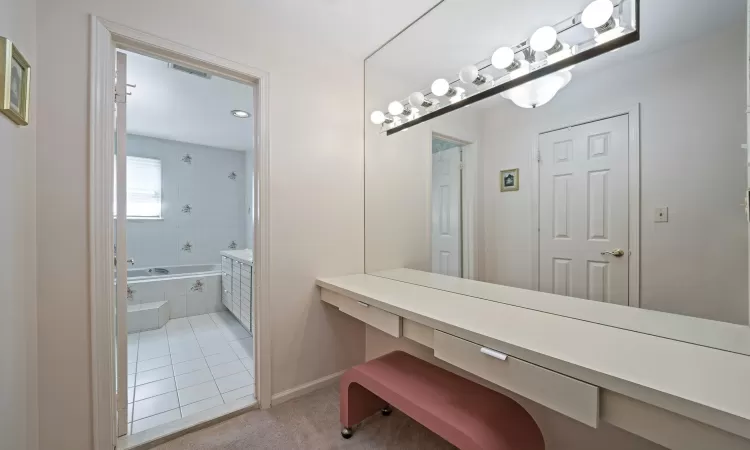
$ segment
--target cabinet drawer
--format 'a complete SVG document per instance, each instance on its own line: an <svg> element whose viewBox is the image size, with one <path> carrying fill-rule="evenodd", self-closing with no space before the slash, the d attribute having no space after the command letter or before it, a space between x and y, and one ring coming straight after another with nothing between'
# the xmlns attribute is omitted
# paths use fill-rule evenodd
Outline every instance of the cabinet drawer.
<svg viewBox="0 0 750 450"><path fill-rule="evenodd" d="M243 277L247 277L249 279L251 278L252 266L252 265L247 264L243 264L241 267L241 274Z"/></svg>
<svg viewBox="0 0 750 450"><path fill-rule="evenodd" d="M404 337L412 340L433 349L434 329L413 321L403 318L402 321L402 333Z"/></svg>
<svg viewBox="0 0 750 450"><path fill-rule="evenodd" d="M434 355L438 358L495 384L590 426L596 428L598 424L599 408L599 391L598 387L566 376L484 347L475 343L435 330L433 339ZM505 360L501 359L505 355Z"/></svg>
<svg viewBox="0 0 750 450"><path fill-rule="evenodd" d="M247 300L248 302L251 300L252 296L250 290L244 286L242 286L240 291L240 295L243 300Z"/></svg>
<svg viewBox="0 0 750 450"><path fill-rule="evenodd" d="M248 275L243 272L240 276L240 280L241 284L249 289L252 285L251 283L251 279Z"/></svg>
<svg viewBox="0 0 750 450"><path fill-rule="evenodd" d="M401 317L362 302L357 301L346 297L340 296L338 300L338 306L341 311L370 325L382 331L395 337L401 337Z"/></svg>

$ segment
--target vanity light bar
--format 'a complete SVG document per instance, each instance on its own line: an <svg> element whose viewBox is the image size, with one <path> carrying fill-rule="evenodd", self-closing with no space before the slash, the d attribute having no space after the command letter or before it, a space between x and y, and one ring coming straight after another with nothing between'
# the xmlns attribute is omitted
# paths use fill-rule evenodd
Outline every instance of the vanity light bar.
<svg viewBox="0 0 750 450"><path fill-rule="evenodd" d="M635 42L640 40L640 0L594 0L580 13L553 26L542 27L534 33L530 39L512 47L501 47L492 55L491 60L464 67L456 80L437 79L427 94L417 91L405 99L392 102L393 110L389 107L390 117L379 111L372 112L371 121L389 136L434 118L477 102ZM560 34L580 25L593 31L594 35L589 41L581 43L574 48L560 39ZM623 6L629 2L632 8L630 24L622 24ZM496 79L484 71L495 68L503 74ZM468 95L460 83L474 86L478 90ZM537 54L546 55L539 61L535 60ZM392 112L401 111L397 104L405 109L397 115ZM447 102L441 103L441 98L446 98ZM621 17L614 17L618 10Z"/></svg>

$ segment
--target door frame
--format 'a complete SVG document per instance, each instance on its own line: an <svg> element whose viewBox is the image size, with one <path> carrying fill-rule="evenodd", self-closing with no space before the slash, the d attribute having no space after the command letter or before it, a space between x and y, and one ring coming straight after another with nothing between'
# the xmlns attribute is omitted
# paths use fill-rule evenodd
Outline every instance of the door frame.
<svg viewBox="0 0 750 450"><path fill-rule="evenodd" d="M462 248L461 252L462 260L462 279L477 279L477 253L475 249L476 237L476 212L478 188L477 183L478 166L477 161L477 143L458 138L435 131L431 131L430 138L430 150L432 146L432 140L436 137L440 139L455 143L461 148L462 152L461 162L462 166L461 175L461 222ZM430 213L429 227L430 243L430 268L432 259L432 221ZM430 177L429 189L430 195L430 204L432 208L432 177Z"/></svg>
<svg viewBox="0 0 750 450"><path fill-rule="evenodd" d="M270 407L272 390L271 367L270 292L270 104L270 76L267 71L247 66L91 15L89 117L89 279L91 322L91 360L94 448L115 448L117 440L115 388L115 327L113 315L114 260L112 207L114 142L114 82L115 52L117 48L128 50L170 61L181 63L256 87L255 110L255 151L254 218L255 224L254 247L254 273L257 283L253 283L255 333L254 337L256 394L258 403L264 409Z"/></svg>
<svg viewBox="0 0 750 450"><path fill-rule="evenodd" d="M535 133L530 156L531 178L531 251L531 289L539 291L540 287L540 219L539 214L540 198L539 136L542 134L621 116L628 116L628 174L629 206L629 222L628 227L629 241L628 306L635 307L640 307L640 207L641 200L640 183L640 102L630 108L623 110L616 110L611 113L592 117L584 117L567 124L552 128L539 131Z"/></svg>

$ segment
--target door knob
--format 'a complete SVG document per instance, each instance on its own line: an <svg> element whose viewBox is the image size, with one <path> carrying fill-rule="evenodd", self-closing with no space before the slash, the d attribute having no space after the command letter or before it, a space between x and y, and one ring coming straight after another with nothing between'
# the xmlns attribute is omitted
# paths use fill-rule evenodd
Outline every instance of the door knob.
<svg viewBox="0 0 750 450"><path fill-rule="evenodd" d="M601 252L601 255L611 255L617 257L621 257L625 254L624 250L620 249L615 249L611 251L609 251Z"/></svg>

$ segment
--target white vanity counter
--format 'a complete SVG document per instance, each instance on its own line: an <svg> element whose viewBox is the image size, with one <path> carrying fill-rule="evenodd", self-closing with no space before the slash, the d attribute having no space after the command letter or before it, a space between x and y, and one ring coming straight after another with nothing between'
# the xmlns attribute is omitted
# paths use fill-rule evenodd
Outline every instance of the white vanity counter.
<svg viewBox="0 0 750 450"><path fill-rule="evenodd" d="M671 448L750 448L750 436L750 357L744 355L507 304L425 287L371 275L362 275L318 279L323 300L336 306L342 311L397 337L406 336L435 349L435 356L483 378L493 381L487 374L486 361L477 361L481 368L466 367L456 361L475 364L463 357L466 349L482 347L509 355L512 359L536 368L537 372L545 377L557 373L563 386L576 386L572 381L579 381L598 390L599 400L588 406L579 402L567 404L549 392L527 391L498 383L508 389L592 426L597 424L589 419L593 407L597 417ZM455 340L445 349L457 352L452 360L438 355L437 343ZM534 392L545 397L540 401L532 396Z"/></svg>
<svg viewBox="0 0 750 450"><path fill-rule="evenodd" d="M235 260L237 260L246 264L253 264L253 251L250 249L242 249L238 250L229 250L221 251L220 254Z"/></svg>

